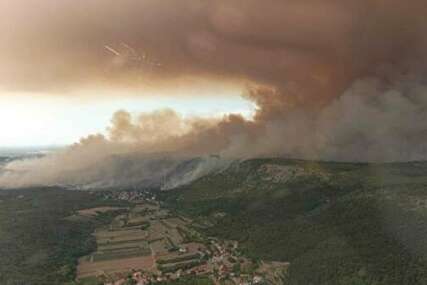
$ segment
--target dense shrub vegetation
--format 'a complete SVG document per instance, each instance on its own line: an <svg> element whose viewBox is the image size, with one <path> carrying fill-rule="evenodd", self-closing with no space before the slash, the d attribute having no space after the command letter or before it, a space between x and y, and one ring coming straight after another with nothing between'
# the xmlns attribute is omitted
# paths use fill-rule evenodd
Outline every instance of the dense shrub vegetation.
<svg viewBox="0 0 427 285"><path fill-rule="evenodd" d="M186 187L166 193L162 197L168 205L198 220L203 215L213 226L203 230L208 234L239 241L246 254L255 259L286 261L291 263L287 278L287 284L427 284L427 170L427 163L384 164L380 165L336 163L320 163L274 159L270 160L250 160L217 174L205 177ZM262 166L268 164L296 168L295 175L290 171L274 180L268 178L276 173L264 173Z"/></svg>
<svg viewBox="0 0 427 285"><path fill-rule="evenodd" d="M74 279L78 257L85 255L94 250L96 246L95 241L91 234L95 226L104 223L108 223L115 214L110 212L99 215L93 220L73 220L64 218L73 214L76 210L98 206L118 204L111 201L103 201L96 195L86 192L52 189L36 189L5 191L0 191L0 285L42 285L63 284Z"/></svg>

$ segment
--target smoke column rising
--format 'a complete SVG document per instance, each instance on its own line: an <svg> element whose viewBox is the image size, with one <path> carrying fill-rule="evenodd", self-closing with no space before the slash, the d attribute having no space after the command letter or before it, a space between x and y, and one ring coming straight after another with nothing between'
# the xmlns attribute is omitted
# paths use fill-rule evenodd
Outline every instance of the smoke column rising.
<svg viewBox="0 0 427 285"><path fill-rule="evenodd" d="M154 154L166 154L178 161L217 153L227 160L276 155L312 159L375 161L416 160L427 159L425 143L427 137L426 60L425 52L427 45L423 33L427 27L427 9L423 1L343 0L276 1L234 0L225 2L188 0L178 1L90 1L45 1L41 4L33 0L17 2L3 9L0 46L4 51L1 56L0 83L5 89L40 90L49 92L90 87L141 88L147 83L161 87L184 83L188 78L227 82L246 86L245 96L257 104L258 110L251 121L238 114L227 115L220 119L185 119L171 110L163 110L133 118L124 110L113 115L108 137L92 135L65 151L37 160L15 162L7 166L10 171L0 177L0 185L65 184L91 184L107 180L121 181L119 176L132 180L136 176L149 176ZM124 175L112 161L112 157L133 156L129 173ZM45 22L46 13L54 15L52 22ZM38 38L35 48L26 40ZM114 54L105 50L105 45L114 50ZM36 4L45 9L33 9ZM62 64L56 65L59 57Z"/></svg>

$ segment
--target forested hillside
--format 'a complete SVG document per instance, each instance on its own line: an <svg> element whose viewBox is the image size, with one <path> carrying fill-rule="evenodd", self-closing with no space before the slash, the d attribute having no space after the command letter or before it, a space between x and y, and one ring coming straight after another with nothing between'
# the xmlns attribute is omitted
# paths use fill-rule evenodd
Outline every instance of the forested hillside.
<svg viewBox="0 0 427 285"><path fill-rule="evenodd" d="M277 159L256 159L234 164L225 171L204 177L185 187L163 193L162 198L171 207L197 219L208 234L239 241L248 255L256 259L290 261L287 284L427 284L427 163L417 162L397 164L361 164L314 162Z"/></svg>
<svg viewBox="0 0 427 285"><path fill-rule="evenodd" d="M95 240L91 234L97 224L108 223L114 213L98 214L94 220L78 220L64 219L68 216L74 214L76 210L105 205L122 205L122 202L103 200L97 196L88 192L76 191L69 191L58 188L38 188L23 190L0 190L0 285L32 285L63 284L75 280L75 272L78 258L92 251L96 248Z"/></svg>

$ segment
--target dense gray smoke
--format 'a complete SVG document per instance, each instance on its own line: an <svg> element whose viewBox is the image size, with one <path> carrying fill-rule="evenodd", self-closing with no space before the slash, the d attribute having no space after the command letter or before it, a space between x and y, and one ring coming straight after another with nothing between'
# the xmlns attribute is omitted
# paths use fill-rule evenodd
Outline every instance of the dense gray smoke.
<svg viewBox="0 0 427 285"><path fill-rule="evenodd" d="M0 185L9 187L38 184L119 185L129 181L145 181L151 177L170 177L179 164L196 157L209 158L209 162L199 163L182 174L182 181L188 182L206 173L202 168L218 170L228 163L210 163L211 154L219 155L223 161L264 156L278 156L347 161L386 161L427 159L427 114L426 52L427 8L425 1L371 0L264 0L201 1L197 0L95 1L17 1L12 4L0 0L0 62L0 87L7 90L62 92L90 87L139 89L146 84L162 87L185 83L190 77L247 86L243 95L257 104L258 110L251 120L238 114L225 116L221 119L183 118L170 109L133 117L125 111L118 111L113 117L106 137L93 135L68 149L38 160L16 161L8 165L6 173L0 176ZM176 177L164 184L179 185ZM165 157L177 163L160 163ZM163 173L157 165L166 165Z"/></svg>

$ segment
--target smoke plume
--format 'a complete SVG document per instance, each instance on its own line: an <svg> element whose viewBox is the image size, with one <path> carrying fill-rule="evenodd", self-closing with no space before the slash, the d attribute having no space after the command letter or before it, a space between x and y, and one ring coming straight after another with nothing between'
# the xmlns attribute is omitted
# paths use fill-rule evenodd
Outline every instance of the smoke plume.
<svg viewBox="0 0 427 285"><path fill-rule="evenodd" d="M125 111L118 111L113 117L106 136L92 135L68 149L38 160L16 161L7 166L7 171L0 178L0 185L65 184L120 184L124 181L141 181L149 177L169 177L179 164L197 157L212 159L211 154L217 154L226 161L259 156L282 156L312 159L363 161L427 160L427 122L426 41L423 34L427 27L427 7L422 0L403 1L393 0L311 0L307 1L283 0L239 0L225 1L173 0L120 1L106 0L82 1L17 1L12 4L0 0L0 88L7 90L58 92L65 94L70 90L89 88L124 88L136 90L147 85L163 87L199 79L230 83L245 87L244 95L258 106L251 120L237 114L226 115L221 119L185 118L171 110L163 110L135 117ZM214 170L228 163L215 163ZM197 178L186 174L186 181Z"/></svg>

